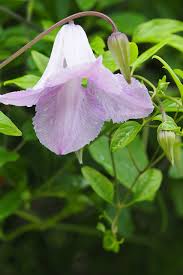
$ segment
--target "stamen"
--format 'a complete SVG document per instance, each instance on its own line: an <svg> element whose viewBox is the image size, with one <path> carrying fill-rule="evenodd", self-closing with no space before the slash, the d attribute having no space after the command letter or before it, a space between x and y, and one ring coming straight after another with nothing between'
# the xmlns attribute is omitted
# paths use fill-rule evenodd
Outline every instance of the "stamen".
<svg viewBox="0 0 183 275"><path fill-rule="evenodd" d="M87 78L83 78L81 82L82 87L87 88L88 86L88 79Z"/></svg>

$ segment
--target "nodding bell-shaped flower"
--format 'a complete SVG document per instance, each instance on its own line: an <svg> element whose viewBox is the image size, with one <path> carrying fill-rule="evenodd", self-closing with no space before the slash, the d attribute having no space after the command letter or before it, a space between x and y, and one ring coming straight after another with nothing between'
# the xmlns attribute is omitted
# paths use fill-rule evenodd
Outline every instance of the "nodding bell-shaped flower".
<svg viewBox="0 0 183 275"><path fill-rule="evenodd" d="M109 37L107 43L108 43L108 47L111 52L113 57L115 61L118 65L122 74L123 74L127 82L129 83L131 82L130 69L129 63L130 57L130 53L129 42L127 37L124 33L118 32L113 32Z"/></svg>
<svg viewBox="0 0 183 275"><path fill-rule="evenodd" d="M166 155L168 159L171 163L173 166L174 162L174 147L176 139L176 136L174 132L173 131L159 130L157 135L158 141L161 147Z"/></svg>
<svg viewBox="0 0 183 275"><path fill-rule="evenodd" d="M41 78L33 88L22 91L8 93L0 96L0 102L6 104L10 104L18 106L29 106L36 105L36 114L33 120L33 123L36 134L42 144L58 155L62 155L77 151L96 138L99 133L104 122L112 119L113 122L122 122L131 119L136 119L148 116L153 110L151 99L145 86L132 77L131 82L129 85L121 74L115 75L103 66L101 57L96 59L89 44L86 34L82 28L72 22L63 26L56 37L48 64Z"/></svg>

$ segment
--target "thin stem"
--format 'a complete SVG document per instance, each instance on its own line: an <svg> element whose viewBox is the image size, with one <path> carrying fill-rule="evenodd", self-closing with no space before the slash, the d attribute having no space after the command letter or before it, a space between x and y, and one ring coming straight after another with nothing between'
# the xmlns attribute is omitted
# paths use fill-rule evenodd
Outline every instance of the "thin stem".
<svg viewBox="0 0 183 275"><path fill-rule="evenodd" d="M132 160L134 167L138 170L136 171L141 172L133 156L130 148L129 147L128 145L127 148L130 158Z"/></svg>
<svg viewBox="0 0 183 275"><path fill-rule="evenodd" d="M160 57L156 55L155 55L151 58L154 58L158 60L163 64L163 68L165 68L169 73L173 79L180 93L182 101L183 101L183 85L180 80L170 66Z"/></svg>
<svg viewBox="0 0 183 275"><path fill-rule="evenodd" d="M83 225L69 224L64 223L64 224L53 225L53 227L55 230L59 230L68 233L75 233L84 235L97 237L100 236L100 232L98 232L95 228L91 228L87 226ZM22 226L21 226L15 230L16 231L10 233L4 234L3 235L2 239L6 241L10 241L16 238L25 233L27 233L31 231L45 231L49 229L45 227L45 228L40 227L38 224L30 223Z"/></svg>
<svg viewBox="0 0 183 275"><path fill-rule="evenodd" d="M163 98L168 99L175 102L179 107L183 107L182 103L180 102L179 101L179 100L171 96L166 95L162 95L159 97Z"/></svg>
<svg viewBox="0 0 183 275"><path fill-rule="evenodd" d="M145 125L147 126L145 128L144 126L142 137L143 142L145 151L147 150L148 140L149 134L149 130L148 126L150 127L150 125Z"/></svg>
<svg viewBox="0 0 183 275"><path fill-rule="evenodd" d="M84 11L86 12L82 12L76 13L61 20L56 23L46 30L41 33L32 40L25 45L12 55L0 64L0 69L1 69L15 59L26 51L39 41L45 36L58 27L71 21L78 18L88 16L92 16L99 17L103 19L108 22L112 26L112 30L113 32L117 32L118 30L115 24L111 18L104 14L99 12L93 11Z"/></svg>
<svg viewBox="0 0 183 275"><path fill-rule="evenodd" d="M118 183L117 174L115 162L114 155L114 153L110 150L112 164L114 179L114 184L116 196L116 208L118 205L120 200L119 195ZM109 139L109 148L110 146L110 140L112 139Z"/></svg>
<svg viewBox="0 0 183 275"><path fill-rule="evenodd" d="M36 224L40 224L41 222L40 218L32 214L21 210L17 210L15 213L16 215L25 220Z"/></svg>
<svg viewBox="0 0 183 275"><path fill-rule="evenodd" d="M162 159L165 155L163 152L155 161L151 163L149 167L155 166L158 162L162 160Z"/></svg>

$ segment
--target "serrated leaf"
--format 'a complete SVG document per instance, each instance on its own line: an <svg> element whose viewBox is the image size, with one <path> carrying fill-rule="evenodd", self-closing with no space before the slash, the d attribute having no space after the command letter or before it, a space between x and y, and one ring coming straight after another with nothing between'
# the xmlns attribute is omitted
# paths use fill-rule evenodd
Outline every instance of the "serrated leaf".
<svg viewBox="0 0 183 275"><path fill-rule="evenodd" d="M33 75L29 74L31 75L27 75L17 78L5 81L4 84L5 85L14 84L18 86L23 89L31 88L39 81L40 77Z"/></svg>
<svg viewBox="0 0 183 275"><path fill-rule="evenodd" d="M6 135L15 136L21 136L22 134L21 132L16 126L4 113L0 111L0 133L2 133Z"/></svg>
<svg viewBox="0 0 183 275"><path fill-rule="evenodd" d="M112 137L111 144L111 148L112 152L113 152L121 148L123 148L133 141L141 129L142 127L138 122L134 121L129 121L124 123L115 131L115 132Z"/></svg>
<svg viewBox="0 0 183 275"><path fill-rule="evenodd" d="M82 173L85 178L88 182L92 188L97 194L99 196L106 201L110 203L112 203L114 195L114 190L113 185L110 180L103 175L99 172L91 167L86 166L82 168Z"/></svg>
<svg viewBox="0 0 183 275"><path fill-rule="evenodd" d="M135 202L145 201L146 200L151 201L154 199L155 195L161 184L162 180L162 173L160 170L153 168L147 170L142 174L140 175L132 189L133 194L133 198L132 202L134 203Z"/></svg>
<svg viewBox="0 0 183 275"><path fill-rule="evenodd" d="M48 63L49 59L49 58L41 53L40 53L36 51L31 51L31 53L33 60L40 72L41 73L43 73Z"/></svg>

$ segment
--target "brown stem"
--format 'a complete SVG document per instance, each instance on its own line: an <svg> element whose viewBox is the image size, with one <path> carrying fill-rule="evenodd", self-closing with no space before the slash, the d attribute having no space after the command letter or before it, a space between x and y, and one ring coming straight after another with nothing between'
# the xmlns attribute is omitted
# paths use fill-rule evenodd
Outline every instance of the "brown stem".
<svg viewBox="0 0 183 275"><path fill-rule="evenodd" d="M112 30L113 32L117 32L118 30L115 24L111 18L104 14L99 12L93 11L86 11L84 12L80 12L67 17L59 21L48 29L44 31L37 36L32 40L25 45L0 64L0 69L1 69L15 59L26 51L30 48L45 36L58 27L71 21L78 18L88 16L92 16L99 17L103 19L112 25Z"/></svg>

